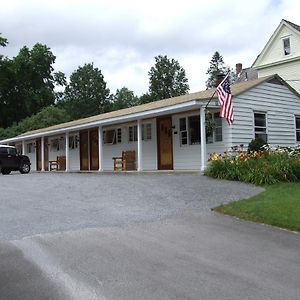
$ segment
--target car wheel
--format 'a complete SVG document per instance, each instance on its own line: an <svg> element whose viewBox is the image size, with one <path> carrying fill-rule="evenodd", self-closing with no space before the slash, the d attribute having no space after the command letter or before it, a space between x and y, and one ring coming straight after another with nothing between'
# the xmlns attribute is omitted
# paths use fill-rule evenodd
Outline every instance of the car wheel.
<svg viewBox="0 0 300 300"><path fill-rule="evenodd" d="M26 174L30 172L30 165L28 163L24 163L21 165L20 172L22 174Z"/></svg>
<svg viewBox="0 0 300 300"><path fill-rule="evenodd" d="M2 169L1 172L3 175L7 175L11 173L11 170L7 169Z"/></svg>

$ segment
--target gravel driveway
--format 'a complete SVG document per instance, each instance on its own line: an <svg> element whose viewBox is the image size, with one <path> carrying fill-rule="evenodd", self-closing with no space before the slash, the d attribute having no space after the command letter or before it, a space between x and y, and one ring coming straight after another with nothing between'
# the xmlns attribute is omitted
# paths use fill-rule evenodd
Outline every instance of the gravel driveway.
<svg viewBox="0 0 300 300"><path fill-rule="evenodd" d="M57 232L86 228L116 226L120 226L133 223L158 220L167 216L175 215L186 209L194 209L204 212L217 205L242 198L246 198L260 192L262 188L241 183L216 180L208 178L197 173L149 173L135 174L59 173L33 173L26 175L14 174L0 177L0 240L11 240L42 233Z"/></svg>

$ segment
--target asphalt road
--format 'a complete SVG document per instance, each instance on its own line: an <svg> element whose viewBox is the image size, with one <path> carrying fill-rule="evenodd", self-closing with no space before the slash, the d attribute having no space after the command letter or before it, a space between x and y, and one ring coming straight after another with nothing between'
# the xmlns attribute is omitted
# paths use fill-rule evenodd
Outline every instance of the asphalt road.
<svg viewBox="0 0 300 300"><path fill-rule="evenodd" d="M32 215L34 226L30 220L23 224L24 229L20 230L19 225L9 227L10 233L2 236L18 236L18 239L0 242L0 299L58 299L209 299L273 299L299 299L300 291L300 238L298 234L263 225L242 221L210 212L209 207L221 202L252 194L258 191L255 187L235 183L215 181L196 174L154 174L121 176L88 174L34 174L25 177L14 175L1 178L1 217L5 217L4 209L8 209L8 215L13 215L12 210L16 212L15 223L19 222ZM5 198L15 182L26 190L23 206L29 205L30 209L19 212L21 199L16 199L9 204L2 199L5 192ZM78 197L72 200L62 193L61 184ZM44 191L56 184L58 192L52 198ZM54 226L45 233L47 227L50 222L47 217L53 215L53 224L61 223L60 227ZM30 191L26 186L30 181L35 191ZM89 223L85 216L89 211L92 215ZM74 212L74 220L70 223L70 213ZM92 211L98 211L99 219L95 224L97 213ZM31 232L35 232L35 236L26 236ZM41 225L44 220L47 224L45 228ZM119 195L115 196L121 184ZM91 187L81 194L85 187ZM81 209L82 213L81 223L79 213ZM61 221L65 212L65 222ZM51 203L45 208L47 200ZM1 232L6 230L1 225Z"/></svg>

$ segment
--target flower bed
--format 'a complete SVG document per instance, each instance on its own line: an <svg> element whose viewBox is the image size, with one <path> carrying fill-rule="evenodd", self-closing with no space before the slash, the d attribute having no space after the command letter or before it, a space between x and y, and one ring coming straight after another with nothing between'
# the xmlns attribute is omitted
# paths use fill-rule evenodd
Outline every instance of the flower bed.
<svg viewBox="0 0 300 300"><path fill-rule="evenodd" d="M242 149L221 154L211 153L208 166L205 171L205 175L216 178L242 181L260 185L267 184L273 184L279 182L287 182L300 181L300 145L294 148L288 147L272 147L264 146L262 151L251 151L248 153L241 150Z"/></svg>

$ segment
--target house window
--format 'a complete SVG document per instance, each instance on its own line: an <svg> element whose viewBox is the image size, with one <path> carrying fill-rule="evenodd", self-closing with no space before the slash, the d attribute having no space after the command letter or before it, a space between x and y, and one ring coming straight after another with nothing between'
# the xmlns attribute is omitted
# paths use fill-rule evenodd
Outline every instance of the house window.
<svg viewBox="0 0 300 300"><path fill-rule="evenodd" d="M255 138L261 137L265 142L267 142L266 118L266 114L264 113L254 113L254 126Z"/></svg>
<svg viewBox="0 0 300 300"><path fill-rule="evenodd" d="M148 141L146 140L151 140L152 136L152 128L151 123L146 123L148 124L142 124L142 140Z"/></svg>
<svg viewBox="0 0 300 300"><path fill-rule="evenodd" d="M192 116L188 117L189 136L189 144L191 145L200 144L200 119L199 115L195 115L197 116Z"/></svg>
<svg viewBox="0 0 300 300"><path fill-rule="evenodd" d="M76 135L74 136L70 136L69 139L69 148L72 149L77 149L78 147L78 136Z"/></svg>
<svg viewBox="0 0 300 300"><path fill-rule="evenodd" d="M132 125L134 126L130 126L128 127L129 137L129 142L132 142L137 141L137 125Z"/></svg>
<svg viewBox="0 0 300 300"><path fill-rule="evenodd" d="M115 143L115 139L116 135L115 129L109 129L111 130L107 130L103 131L103 143L106 144L113 144Z"/></svg>
<svg viewBox="0 0 300 300"><path fill-rule="evenodd" d="M188 137L187 138L187 133L186 118L180 118L179 122L180 124L179 123L180 133L180 143L181 147L183 145L187 145Z"/></svg>
<svg viewBox="0 0 300 300"><path fill-rule="evenodd" d="M122 143L122 129L121 128L117 128L117 138L116 142L118 143Z"/></svg>
<svg viewBox="0 0 300 300"><path fill-rule="evenodd" d="M222 142L223 138L222 133L222 119L220 118L220 114L218 113L214 113L214 127L215 125L214 132L214 136L215 142Z"/></svg>
<svg viewBox="0 0 300 300"><path fill-rule="evenodd" d="M284 55L289 55L291 52L290 42L290 38L284 38L283 41L283 45Z"/></svg>
<svg viewBox="0 0 300 300"><path fill-rule="evenodd" d="M300 116L296 116L296 121L295 119L296 123L296 141L299 142L300 142Z"/></svg>
<svg viewBox="0 0 300 300"><path fill-rule="evenodd" d="M29 153L33 153L33 143L29 143L25 146L28 148L26 149L27 151L25 152Z"/></svg>
<svg viewBox="0 0 300 300"><path fill-rule="evenodd" d="M113 144L122 143L122 129L120 128L116 128L118 129L112 129L104 130L103 133L103 143L106 144Z"/></svg>

